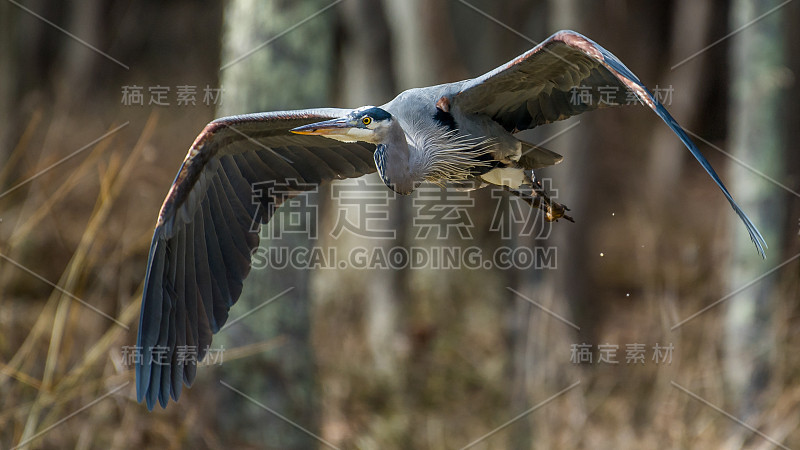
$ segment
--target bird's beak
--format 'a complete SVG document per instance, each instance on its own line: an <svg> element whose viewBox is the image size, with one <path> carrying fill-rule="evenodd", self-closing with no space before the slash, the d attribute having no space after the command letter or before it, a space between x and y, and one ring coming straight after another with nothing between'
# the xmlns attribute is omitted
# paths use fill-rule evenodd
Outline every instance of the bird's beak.
<svg viewBox="0 0 800 450"><path fill-rule="evenodd" d="M352 126L346 118L338 118L330 120L314 123L294 128L288 131L296 134L307 135L345 135Z"/></svg>

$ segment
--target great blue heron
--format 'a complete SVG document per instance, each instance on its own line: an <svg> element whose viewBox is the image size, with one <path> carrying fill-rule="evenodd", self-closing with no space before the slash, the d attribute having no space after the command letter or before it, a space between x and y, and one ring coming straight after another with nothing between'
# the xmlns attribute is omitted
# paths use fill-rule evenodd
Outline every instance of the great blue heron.
<svg viewBox="0 0 800 450"><path fill-rule="evenodd" d="M672 129L721 190L746 227L762 258L766 244L757 229L735 202L712 167L667 110L619 59L586 37L571 31L560 31L526 53L488 73L474 79L405 91L383 106L354 109L315 109L250 114L217 119L206 126L192 145L161 208L149 254L137 345L142 355L136 366L137 398L152 409L157 401L165 408L170 396L177 401L183 384L190 386L196 374L195 360L180 355L180 349L195 348L198 362L215 334L227 320L229 308L237 301L250 268L251 252L259 243L257 224L268 223L275 208L290 197L324 181L357 177L377 171L387 186L401 194L409 194L423 181L471 186L500 185L545 210L551 220L564 216L565 208L549 200L532 178L531 170L560 162L560 155L518 140L513 134L605 106L628 103L632 97L651 108ZM286 186L260 198L260 204L253 201L252 185L266 181ZM589 97L575 96L576 88L589 93ZM532 185L530 194L520 191L521 185Z"/></svg>

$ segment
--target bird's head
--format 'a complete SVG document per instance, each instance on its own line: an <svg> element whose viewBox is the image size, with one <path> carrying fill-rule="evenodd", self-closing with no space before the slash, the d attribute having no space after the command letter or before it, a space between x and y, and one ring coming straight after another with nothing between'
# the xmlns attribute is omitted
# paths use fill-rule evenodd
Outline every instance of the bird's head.
<svg viewBox="0 0 800 450"><path fill-rule="evenodd" d="M305 125L289 130L293 133L305 135L318 135L344 142L353 142L358 141L379 144L385 141L394 120L392 115L383 109L372 106L367 106L354 110L344 117Z"/></svg>
<svg viewBox="0 0 800 450"><path fill-rule="evenodd" d="M377 170L382 180L389 188L402 195L410 194L424 180L426 172L424 165L415 163L411 157L404 132L398 121L386 110L371 105L354 110L344 117L305 125L289 130L293 133L307 135L317 135L345 142L366 142L376 145L374 158Z"/></svg>

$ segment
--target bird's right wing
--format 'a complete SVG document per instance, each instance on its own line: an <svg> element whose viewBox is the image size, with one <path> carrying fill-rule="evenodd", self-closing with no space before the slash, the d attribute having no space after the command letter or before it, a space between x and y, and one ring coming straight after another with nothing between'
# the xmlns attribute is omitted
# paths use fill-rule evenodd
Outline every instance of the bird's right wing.
<svg viewBox="0 0 800 450"><path fill-rule="evenodd" d="M194 350L197 362L202 359L213 335L226 323L229 308L240 298L243 281L250 269L251 252L258 245L260 225L269 221L275 209L289 198L326 180L358 177L376 171L373 157L374 145L363 143L343 143L322 137L291 134L288 130L306 124L345 116L350 110L319 109L245 115L222 118L210 123L197 138L188 153L161 208L150 249L143 295L137 344L141 358L136 363L137 401L145 400L151 410L157 401L165 408L170 396L176 401L184 384L190 386L194 378L196 365L188 351Z"/></svg>
<svg viewBox="0 0 800 450"><path fill-rule="evenodd" d="M566 30L558 32L527 52L507 63L479 77L463 82L458 92L450 99L461 111L486 115L513 133L571 117L582 113L609 106L638 104L640 100L655 110L654 100L640 80L615 56L588 38L576 32Z"/></svg>
<svg viewBox="0 0 800 450"><path fill-rule="evenodd" d="M661 103L631 71L612 53L579 33L566 30L553 35L534 48L511 61L479 77L458 84L459 91L446 100L463 113L486 115L512 133L563 119L602 107L629 104L636 104L640 101L654 111L678 137L715 182L744 224L760 255L764 257L766 244L759 231L737 204L713 168L684 130Z"/></svg>

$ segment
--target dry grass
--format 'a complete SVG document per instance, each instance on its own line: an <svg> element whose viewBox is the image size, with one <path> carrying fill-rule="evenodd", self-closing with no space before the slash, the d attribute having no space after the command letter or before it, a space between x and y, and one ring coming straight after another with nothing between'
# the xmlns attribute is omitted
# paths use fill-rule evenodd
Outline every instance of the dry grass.
<svg viewBox="0 0 800 450"><path fill-rule="evenodd" d="M710 244L688 265L683 254L654 259L650 248L622 257L609 256L586 277L603 309L594 326L596 335L587 338L503 291L506 280L478 274L420 272L410 275L397 344L400 377L382 373L367 342L368 297L326 292L314 313L314 338L319 378L320 433L345 448L460 448L578 380L580 385L482 442L474 448L766 448L772 444L672 385L677 383L725 411L739 415L726 394L724 329L721 314L708 314L674 333L669 327L714 300L722 288L697 261L715 260L715 246ZM164 148L183 148L192 138L169 136L171 127L154 115L111 137L0 201L3 209L0 320L4 331L0 340L0 447L29 443L31 448L225 447L231 442L250 447L270 446L270 442L243 442L219 426L221 391L213 367L200 369L196 386L165 411L149 412L134 400L133 372L120 361L122 345L134 345L144 267L153 219L182 151L169 149L169 157L159 157ZM771 374L758 410L745 421L788 447L800 447L800 373L796 266L780 273ZM84 144L88 130L57 142L56 134L67 127L34 114L7 167L27 167L22 173L0 170L0 185L14 186ZM671 365L625 365L623 344L632 342L653 343L673 343L676 352ZM570 344L584 342L620 344L619 366L570 364ZM546 275L531 294L548 308L569 317L568 305ZM281 336L225 352L226 362L273 350L284 343ZM621 226L600 223L594 238L613 250ZM652 243L660 238L636 220L620 225ZM328 276L346 277L356 292L367 274L331 272ZM52 281L56 289L19 266ZM54 144L50 153L32 149ZM263 421L279 420L264 412ZM623 296L631 285L633 298Z"/></svg>

